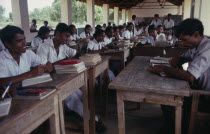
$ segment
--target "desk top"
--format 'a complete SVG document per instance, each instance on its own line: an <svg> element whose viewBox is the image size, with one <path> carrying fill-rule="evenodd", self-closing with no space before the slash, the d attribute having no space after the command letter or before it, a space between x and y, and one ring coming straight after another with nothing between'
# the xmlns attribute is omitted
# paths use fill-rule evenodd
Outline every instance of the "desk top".
<svg viewBox="0 0 210 134"><path fill-rule="evenodd" d="M102 54L106 54L119 53L126 53L124 52L129 51L129 49L118 50L112 49L107 49L109 50L99 53Z"/></svg>
<svg viewBox="0 0 210 134"><path fill-rule="evenodd" d="M152 58L150 57L136 56L126 68L117 76L115 80L114 80L110 83L109 88L118 90L127 91L134 91L146 93L154 93L170 95L186 96L190 96L190 87L188 83L188 82L171 78L165 77L160 77L159 75L155 74L152 73L147 70L150 66L149 61Z"/></svg>

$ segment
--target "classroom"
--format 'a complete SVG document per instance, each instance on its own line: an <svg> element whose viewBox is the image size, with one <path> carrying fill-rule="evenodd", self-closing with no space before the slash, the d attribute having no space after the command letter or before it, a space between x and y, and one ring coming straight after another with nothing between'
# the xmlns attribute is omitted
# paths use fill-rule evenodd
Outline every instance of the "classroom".
<svg viewBox="0 0 210 134"><path fill-rule="evenodd" d="M209 0L0 0L0 7L0 134L210 134L210 33Z"/></svg>

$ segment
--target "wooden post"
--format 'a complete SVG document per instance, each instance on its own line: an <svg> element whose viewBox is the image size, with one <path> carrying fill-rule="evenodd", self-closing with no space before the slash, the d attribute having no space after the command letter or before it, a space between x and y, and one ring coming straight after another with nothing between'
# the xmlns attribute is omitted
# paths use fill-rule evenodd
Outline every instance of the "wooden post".
<svg viewBox="0 0 210 134"><path fill-rule="evenodd" d="M126 9L122 9L122 23L126 23Z"/></svg>
<svg viewBox="0 0 210 134"><path fill-rule="evenodd" d="M87 0L87 24L91 25L94 30L95 26L95 20L94 15L95 17L95 11L94 7L95 3L94 0Z"/></svg>
<svg viewBox="0 0 210 134"><path fill-rule="evenodd" d="M60 0L61 6L61 22L66 23L68 25L72 24L72 0Z"/></svg>
<svg viewBox="0 0 210 134"><path fill-rule="evenodd" d="M119 23L119 7L114 7L114 22L118 27Z"/></svg>
<svg viewBox="0 0 210 134"><path fill-rule="evenodd" d="M108 25L109 19L109 4L103 4L103 23L107 23L105 24Z"/></svg>

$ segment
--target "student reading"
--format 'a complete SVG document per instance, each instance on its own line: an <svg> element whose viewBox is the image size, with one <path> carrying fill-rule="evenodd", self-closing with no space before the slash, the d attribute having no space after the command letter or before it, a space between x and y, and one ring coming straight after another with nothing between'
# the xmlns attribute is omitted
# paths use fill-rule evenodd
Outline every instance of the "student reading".
<svg viewBox="0 0 210 134"><path fill-rule="evenodd" d="M155 66L152 68L152 72L157 73L163 72L175 78L185 80L192 84L197 83L198 85L198 89L203 90L209 90L210 88L210 55L210 39L209 39L205 36L204 35L204 29L203 25L201 21L196 19L186 19L177 26L175 30L176 36L180 41L180 45L186 46L192 48L180 56L172 58L171 62L170 63L172 67L159 66ZM177 67L187 62L189 62L189 66L186 72L185 70L184 70ZM185 101L183 106L187 105L184 108L184 111L188 111L186 110L191 106L186 104L189 101ZM187 115L184 114L184 121L188 121L189 113L185 114ZM163 106L162 108L166 111L163 113L167 113L166 110L168 110L167 106ZM170 122L170 119L166 121ZM186 124L188 123L184 123L182 124Z"/></svg>

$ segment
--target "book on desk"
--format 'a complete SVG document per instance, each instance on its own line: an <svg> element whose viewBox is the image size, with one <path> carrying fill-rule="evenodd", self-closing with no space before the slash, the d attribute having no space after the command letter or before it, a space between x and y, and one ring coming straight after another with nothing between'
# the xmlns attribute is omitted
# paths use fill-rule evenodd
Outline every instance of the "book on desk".
<svg viewBox="0 0 210 134"><path fill-rule="evenodd" d="M5 98L4 100L0 101L0 117L7 115L8 115L10 110L12 98Z"/></svg>
<svg viewBox="0 0 210 134"><path fill-rule="evenodd" d="M102 59L100 55L98 54L85 54L85 55L80 57L80 59L84 62L86 66L96 65L98 63L102 61Z"/></svg>

